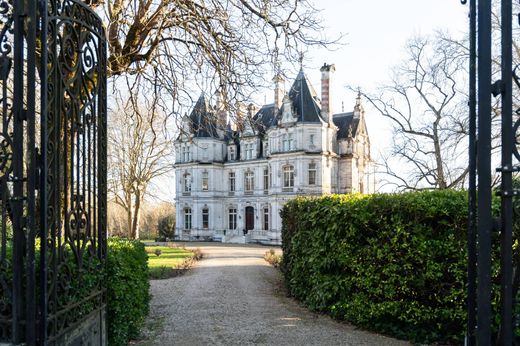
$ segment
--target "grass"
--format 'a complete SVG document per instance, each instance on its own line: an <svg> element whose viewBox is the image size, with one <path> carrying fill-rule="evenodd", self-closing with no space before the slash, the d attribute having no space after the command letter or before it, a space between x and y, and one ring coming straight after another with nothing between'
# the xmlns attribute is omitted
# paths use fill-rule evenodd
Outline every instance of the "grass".
<svg viewBox="0 0 520 346"><path fill-rule="evenodd" d="M180 268L184 269L186 263L194 257L194 253L183 248L164 246L147 246L146 250L148 254L148 265L151 279L162 279L172 277L178 274ZM161 253L158 257L156 253Z"/></svg>
<svg viewBox="0 0 520 346"><path fill-rule="evenodd" d="M153 239L138 239L142 242L155 242L155 240Z"/></svg>

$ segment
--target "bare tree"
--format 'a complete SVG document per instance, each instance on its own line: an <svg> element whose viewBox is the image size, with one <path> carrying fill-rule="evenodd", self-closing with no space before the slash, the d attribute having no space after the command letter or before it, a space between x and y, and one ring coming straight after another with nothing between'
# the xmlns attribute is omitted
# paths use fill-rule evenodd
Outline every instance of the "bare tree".
<svg viewBox="0 0 520 346"><path fill-rule="evenodd" d="M381 87L376 94L363 94L375 108L385 117L390 120L393 126L393 141L391 150L383 158L382 166L387 178L386 183L394 185L398 190L443 189L462 186L468 173L466 156L468 127L467 120L467 66L466 53L461 45L453 44L438 32L434 37L416 37L407 43L407 59L394 69L391 82Z"/></svg>
<svg viewBox="0 0 520 346"><path fill-rule="evenodd" d="M148 193L148 188L151 180L163 176L171 171L171 167L173 151L172 140L165 125L164 114L158 111L155 98L149 102L143 97L133 96L127 103L118 103L108 129L108 185L110 196L113 202L124 209L126 216L126 226L129 238L139 238L139 229L141 209L145 197Z"/></svg>
<svg viewBox="0 0 520 346"><path fill-rule="evenodd" d="M309 0L116 0L94 1L90 4L101 15L107 26L109 53L109 72L111 76L129 75L139 76L142 85L145 80L154 88L152 92L162 92L168 102L177 102L185 98L191 103L186 85L197 81L214 90L219 89L225 100L234 102L247 98L249 92L263 80L265 68L284 61L297 61L300 53L310 45L326 46L334 41L324 37L319 12Z"/></svg>

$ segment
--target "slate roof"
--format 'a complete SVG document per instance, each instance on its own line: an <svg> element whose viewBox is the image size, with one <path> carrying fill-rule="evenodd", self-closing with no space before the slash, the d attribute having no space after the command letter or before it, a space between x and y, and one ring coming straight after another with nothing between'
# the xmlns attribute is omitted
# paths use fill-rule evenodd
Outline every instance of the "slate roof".
<svg viewBox="0 0 520 346"><path fill-rule="evenodd" d="M322 116L318 97L302 69L301 69L288 94L294 110L297 116L296 121L306 123L321 123L326 121ZM190 115L192 131L195 137L211 137L218 138L217 127L217 118L209 104L207 99L204 94L201 94ZM275 104L266 104L253 116L251 125L260 133L264 133L269 127L277 125L280 116L281 110L275 115ZM348 137L349 131L349 127L352 127L352 136L355 137L359 126L359 118L354 118L354 112L345 112L333 115L333 122L338 128L337 139L344 139ZM224 133L224 140L228 142L237 142L239 137L237 132L232 130L229 123Z"/></svg>
<svg viewBox="0 0 520 346"><path fill-rule="evenodd" d="M253 120L260 128L261 131L265 131L268 128L276 124L276 122L275 109L274 104L268 104L263 106L262 107L255 115L254 114Z"/></svg>
<svg viewBox="0 0 520 346"><path fill-rule="evenodd" d="M337 139L344 139L348 137L349 127L352 126L352 137L355 137L356 135L359 124L359 118L354 118L354 112L348 112L344 113L340 113L333 116L333 120L334 124L338 127Z"/></svg>
<svg viewBox="0 0 520 346"><path fill-rule="evenodd" d="M292 103L297 116L297 122L316 123L320 123L324 120L321 115L321 110L317 100L318 100L317 95L312 86L307 79L306 75L304 73L301 69L289 92L289 97Z"/></svg>
<svg viewBox="0 0 520 346"><path fill-rule="evenodd" d="M192 132L194 136L199 138L206 137L211 137L218 138L216 117L211 110L210 106L208 105L208 101L203 92L194 107L190 115L191 124Z"/></svg>

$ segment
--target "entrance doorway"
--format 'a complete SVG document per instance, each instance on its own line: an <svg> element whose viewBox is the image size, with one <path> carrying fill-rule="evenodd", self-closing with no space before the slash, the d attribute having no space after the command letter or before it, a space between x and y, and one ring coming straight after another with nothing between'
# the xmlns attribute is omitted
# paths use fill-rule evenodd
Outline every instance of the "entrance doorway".
<svg viewBox="0 0 520 346"><path fill-rule="evenodd" d="M248 231L254 229L254 208L251 206L249 206L245 208L245 227L246 231Z"/></svg>

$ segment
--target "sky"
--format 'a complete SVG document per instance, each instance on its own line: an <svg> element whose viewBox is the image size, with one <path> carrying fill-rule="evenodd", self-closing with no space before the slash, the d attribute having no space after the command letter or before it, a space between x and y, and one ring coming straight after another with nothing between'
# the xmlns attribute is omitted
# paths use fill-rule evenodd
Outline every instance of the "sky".
<svg viewBox="0 0 520 346"><path fill-rule="evenodd" d="M341 33L345 35L344 44L334 51L323 49L313 49L306 53L305 72L319 94L321 74L318 69L325 63L335 63L336 70L331 91L336 92L333 96L333 109L337 112L342 111L342 101L346 111L352 111L356 95L346 89L347 85L355 88L359 87L367 93L389 80L391 69L406 57L404 48L407 40L417 35L427 35L439 30L449 31L454 37L462 37L467 33L469 5L461 5L459 0L316 0L313 2L317 8L323 9L322 14L327 35L334 37ZM390 124L365 102L364 104L368 129L371 141L371 151L374 159L390 145L391 137Z"/></svg>

